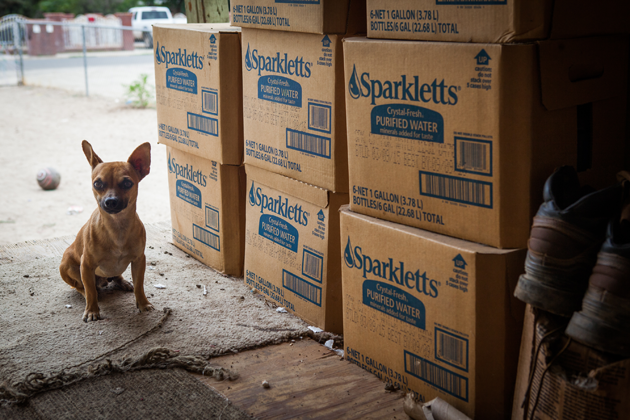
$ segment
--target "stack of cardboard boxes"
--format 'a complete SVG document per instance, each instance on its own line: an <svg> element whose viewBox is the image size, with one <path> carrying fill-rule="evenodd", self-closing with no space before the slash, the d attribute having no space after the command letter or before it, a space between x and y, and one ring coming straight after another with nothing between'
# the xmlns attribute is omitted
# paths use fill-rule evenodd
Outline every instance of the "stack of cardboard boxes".
<svg viewBox="0 0 630 420"><path fill-rule="evenodd" d="M580 25L591 14L582 10L576 15L570 2L398 0L367 0L368 38L351 38L344 40L348 141L350 206L341 215L343 263L344 335L347 359L404 389L415 391L421 399L442 398L472 418L507 418L511 410L524 308L512 295L523 264L531 219L542 199L542 186L555 167L567 164L578 168L582 181L601 188L612 183L623 164L628 44L624 38L605 36L565 39L622 30L618 16L628 6L611 3L605 12L592 4L582 5L606 21Z"/></svg>
<svg viewBox="0 0 630 420"><path fill-rule="evenodd" d="M243 273L244 243L244 192L242 103L240 32L227 24L189 24L185 25L154 25L155 73L159 142L166 145L168 164L173 243L192 256L221 272L237 276Z"/></svg>
<svg viewBox="0 0 630 420"><path fill-rule="evenodd" d="M238 1L231 4L232 26L224 24L154 25L155 63L159 142L167 145L173 244L213 268L230 275L244 275L245 282L315 326L337 333L342 333L339 221L339 207L348 202L347 154L342 39L345 34L365 31L365 2L327 0L314 2L277 2L269 1Z"/></svg>
<svg viewBox="0 0 630 420"><path fill-rule="evenodd" d="M254 0L236 0L231 3L232 23L242 27L244 158L247 175L247 201L245 239L245 282L311 324L331 332L342 333L339 221L338 207L348 202L347 152L342 40L344 34L355 32L357 26L365 28L365 3L362 12L354 10L351 0L294 1Z"/></svg>
<svg viewBox="0 0 630 420"><path fill-rule="evenodd" d="M344 332L346 359L424 400L440 397L471 417L484 419L505 418L511 411L524 308L512 295L522 269L531 218L540 204L544 180L560 165L575 165L583 181L599 188L610 184L623 164L626 106L627 40L606 34L624 32L629 5L611 1L596 5L583 1L465 0L370 0L364 1L234 0L231 5L232 25L156 26L154 30L159 137L167 147L174 244L210 266L231 275L243 274L245 283L317 327L333 332ZM351 37L367 24L367 38Z"/></svg>

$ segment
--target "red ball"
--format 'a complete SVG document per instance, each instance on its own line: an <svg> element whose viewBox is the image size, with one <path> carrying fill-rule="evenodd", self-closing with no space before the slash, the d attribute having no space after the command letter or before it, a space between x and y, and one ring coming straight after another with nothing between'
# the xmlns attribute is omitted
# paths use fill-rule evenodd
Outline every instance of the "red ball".
<svg viewBox="0 0 630 420"><path fill-rule="evenodd" d="M57 188L60 182L60 175L55 169L51 168L45 168L38 171L37 176L37 181L40 187L45 190L53 190Z"/></svg>

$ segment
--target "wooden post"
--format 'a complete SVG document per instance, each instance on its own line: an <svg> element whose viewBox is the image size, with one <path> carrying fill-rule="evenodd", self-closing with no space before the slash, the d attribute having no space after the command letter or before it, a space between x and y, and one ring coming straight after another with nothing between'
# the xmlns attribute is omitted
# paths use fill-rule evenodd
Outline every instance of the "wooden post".
<svg viewBox="0 0 630 420"><path fill-rule="evenodd" d="M186 0L186 14L188 23L220 23L229 21L229 9L228 0Z"/></svg>

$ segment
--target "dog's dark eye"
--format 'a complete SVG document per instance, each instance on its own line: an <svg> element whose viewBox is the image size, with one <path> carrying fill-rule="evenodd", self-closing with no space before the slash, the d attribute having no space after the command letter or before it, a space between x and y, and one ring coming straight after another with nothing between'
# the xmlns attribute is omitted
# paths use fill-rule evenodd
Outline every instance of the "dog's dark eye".
<svg viewBox="0 0 630 420"><path fill-rule="evenodd" d="M127 179L126 179L122 182L121 187L124 189L128 189L132 188L134 184L131 180Z"/></svg>
<svg viewBox="0 0 630 420"><path fill-rule="evenodd" d="M96 181L95 181L93 185L96 190L100 190L103 189L104 185L102 181L98 180Z"/></svg>

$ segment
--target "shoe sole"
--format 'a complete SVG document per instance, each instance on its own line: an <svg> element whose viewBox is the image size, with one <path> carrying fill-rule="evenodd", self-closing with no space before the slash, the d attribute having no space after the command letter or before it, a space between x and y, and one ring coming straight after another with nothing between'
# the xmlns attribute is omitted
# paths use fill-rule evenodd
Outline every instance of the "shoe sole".
<svg viewBox="0 0 630 420"><path fill-rule="evenodd" d="M627 357L630 357L630 299L622 298L611 294L601 289L590 286L584 298L582 310L573 315L566 329L566 335L583 344L601 351Z"/></svg>
<svg viewBox="0 0 630 420"><path fill-rule="evenodd" d="M589 258L580 256L570 259L558 259L534 252L530 249L527 254L525 265L525 273L520 276L515 292L515 296L526 303L554 314L569 318L575 312L580 310L583 298L587 288L589 276L595 261L594 256Z"/></svg>
<svg viewBox="0 0 630 420"><path fill-rule="evenodd" d="M571 317L574 312L580 310L582 298L584 295L584 290L572 291L562 290L551 286L535 278L531 278L529 274L526 273L521 275L517 284L514 294L518 299L535 307L567 318Z"/></svg>

